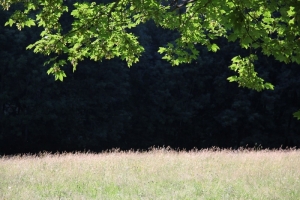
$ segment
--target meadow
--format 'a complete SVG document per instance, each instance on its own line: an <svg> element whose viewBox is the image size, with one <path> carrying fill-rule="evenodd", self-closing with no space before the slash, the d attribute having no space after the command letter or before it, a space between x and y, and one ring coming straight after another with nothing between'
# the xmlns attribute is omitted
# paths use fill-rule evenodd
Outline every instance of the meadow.
<svg viewBox="0 0 300 200"><path fill-rule="evenodd" d="M0 161L0 200L55 199L90 199L111 200L118 199L122 200L149 199L179 200L183 199L190 200L214 200L225 199L232 200L237 199L248 200L300 200L300 151L295 149L265 150L244 149L234 150L217 148L188 151L177 151L166 148L154 148L145 152L113 150L101 153L70 153L56 154L42 153L35 155L1 156Z"/></svg>

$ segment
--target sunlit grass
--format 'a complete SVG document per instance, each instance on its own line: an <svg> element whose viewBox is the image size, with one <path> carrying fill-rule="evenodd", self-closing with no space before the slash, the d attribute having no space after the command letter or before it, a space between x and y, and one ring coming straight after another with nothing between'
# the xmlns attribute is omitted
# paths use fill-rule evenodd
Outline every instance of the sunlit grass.
<svg viewBox="0 0 300 200"><path fill-rule="evenodd" d="M128 199L185 199L189 200L208 199L258 199L267 200L275 199L300 200L300 151L295 149L285 150L263 150L259 151L251 150L241 150L237 151L216 149L185 152L179 152L162 148L144 152L128 152L114 151L97 154L88 153L62 154L53 155L45 153L40 155L5 157L0 158L0 199L16 200L25 199Z"/></svg>

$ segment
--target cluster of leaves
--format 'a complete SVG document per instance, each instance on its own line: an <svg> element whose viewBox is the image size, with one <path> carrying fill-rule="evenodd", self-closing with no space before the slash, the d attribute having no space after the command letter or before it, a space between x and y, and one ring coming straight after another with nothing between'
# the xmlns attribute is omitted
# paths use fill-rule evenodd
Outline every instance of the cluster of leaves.
<svg viewBox="0 0 300 200"><path fill-rule="evenodd" d="M109 3L99 3L91 2L75 3L71 11L62 0L41 0L31 1L7 0L0 3L5 10L15 3L23 3L24 9L15 12L6 24L11 25L15 24L20 29L26 26L36 25L43 27L40 40L27 47L37 52L48 55L57 54L67 54L67 59L75 69L79 61L88 58L95 60L109 59L115 57L120 57L128 62L129 67L138 60L144 49L138 42L137 37L128 31L136 26L149 20L153 20L157 25L166 29L177 30L180 34L179 38L164 47L160 47L159 52L163 54L163 59L170 61L174 66L183 63L188 63L196 59L199 53L195 47L196 44L204 45L210 50L214 52L220 48L213 41L219 37L225 37L230 41L238 41L243 48L254 50L259 48L265 55L273 55L278 61L300 63L299 55L300 47L299 22L300 16L297 12L300 8L299 2L293 0L285 1L271 1L247 0L228 0L224 1L216 0L200 0L184 1L180 4L173 5L167 2L152 0L120 0ZM242 86L257 90L268 89L273 89L273 85L258 77L253 66L253 57L251 51L249 56L244 58L234 57L233 62L230 68L238 72L238 76L229 77L229 81L236 81ZM61 67L66 64L66 60L56 56L48 62L52 64L47 73L55 75L56 79L62 80L66 76ZM74 19L71 23L72 28L68 32L63 31L59 20L64 13L70 14ZM38 13L33 15L30 13Z"/></svg>

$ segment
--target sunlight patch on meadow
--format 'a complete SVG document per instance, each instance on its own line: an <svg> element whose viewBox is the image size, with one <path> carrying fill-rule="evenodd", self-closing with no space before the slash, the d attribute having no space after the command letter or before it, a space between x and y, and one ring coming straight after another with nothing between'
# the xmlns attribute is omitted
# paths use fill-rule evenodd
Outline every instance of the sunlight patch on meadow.
<svg viewBox="0 0 300 200"><path fill-rule="evenodd" d="M116 150L97 154L89 153L70 153L50 155L46 153L37 155L5 157L0 158L0 199L121 199L189 199L280 199L300 199L300 151L295 149L287 150L262 150L258 151L245 149L235 150L210 149L190 151L176 151L164 148L155 148L146 152L138 152L130 151L124 152Z"/></svg>

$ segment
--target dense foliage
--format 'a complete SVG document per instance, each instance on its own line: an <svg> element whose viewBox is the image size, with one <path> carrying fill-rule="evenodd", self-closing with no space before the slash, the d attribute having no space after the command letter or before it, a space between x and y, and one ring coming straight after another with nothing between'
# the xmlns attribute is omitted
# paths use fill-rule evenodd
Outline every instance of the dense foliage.
<svg viewBox="0 0 300 200"><path fill-rule="evenodd" d="M64 14L59 21L62 29L51 29L52 32L39 36L45 27L36 27L26 28L21 31L14 28L0 26L0 103L1 107L0 118L0 153L9 153L48 150L100 150L113 147L130 148L147 148L154 145L188 148L196 147L200 148L212 146L235 147L248 144L252 146L261 144L265 147L295 146L300 144L300 124L292 115L300 106L299 76L300 70L296 64L283 64L271 57L264 56L265 50L254 46L257 42L265 43L257 38L247 47L240 37L230 43L226 37L214 37L209 39L211 46L196 41L192 41L195 54L192 60L185 60L188 54L181 54L184 58L174 54L169 61L180 65L173 68L169 62L161 59L167 57L158 53L159 48L163 54L167 50L174 52L190 51L186 49L178 49L183 38L183 30L167 30L171 27L157 27L159 20L149 19L142 24L133 27L120 35L114 35L114 39L122 44L118 51L115 46L104 45L103 49L85 38L92 31L82 31L83 39L77 53L73 54L76 38L80 32L69 33L75 28L74 23L81 23L77 16ZM254 65L249 65L259 73L261 78L275 85L275 90L259 92L238 87L238 84L229 83L226 78L236 76L227 66L237 67L237 63L248 57L251 48ZM43 65L44 61L57 57L54 62L64 64L63 68L67 75L63 83L55 81L45 73L50 69ZM78 4L72 8L72 1L63 1L72 11L81 9L84 4L87 10L115 4L96 4L91 8L91 3ZM272 52L281 52L277 49L287 39L273 32L270 37L274 43ZM0 10L0 23L5 24L15 9L21 8L15 4L9 11ZM188 12L176 14L168 8L160 5L166 10L165 14L174 17L168 19L184 19ZM86 60L80 61L82 56L91 58L93 51L97 56L112 59L99 62ZM296 47L284 55L283 61L288 61L298 54ZM32 47L41 48L41 52L49 55L37 55L25 48L37 41ZM248 20L251 31L255 36L255 30L265 16L263 13L256 24ZM57 52L45 42L50 39L57 47L62 52ZM66 38L66 48L54 38ZM281 15L272 13L277 20L283 20ZM79 60L76 73L72 73L74 65ZM294 40L283 45L295 45L299 44ZM129 44L122 43L128 38L135 41ZM117 34L123 30L113 30L110 36ZM231 30L246 31L245 26ZM281 54L272 54L280 60ZM278 28L286 24L279 21ZM126 53L118 57L117 51ZM72 62L72 56L80 56ZM105 31L103 36L96 35L105 40ZM206 38L210 35L205 28ZM189 8L190 4L179 8ZM131 68L126 67L128 63L132 64ZM191 9L198 5L196 0L194 5ZM80 16L88 20L89 16ZM49 52L43 50L49 46ZM106 57L113 52L117 54ZM58 71L63 73L60 65ZM89 54L84 54L84 48ZM220 49L215 53L210 51ZM71 63L63 62L68 59ZM260 86L267 84L263 81ZM190 61L184 65L183 61ZM107 54L102 54L105 49ZM69 27L71 21L73 26ZM231 35L238 32L233 31Z"/></svg>
<svg viewBox="0 0 300 200"><path fill-rule="evenodd" d="M273 84L265 83L262 78L258 77L253 65L257 57L256 53L258 49L265 55L273 55L278 61L300 63L299 55L300 49L299 22L300 14L296 11L300 10L300 4L294 0L275 1L245 0L240 1L230 0L223 1L215 0L134 0L100 1L96 2L84 1L40 0L31 1L13 0L4 0L0 5L7 11L13 4L21 4L22 8L16 10L5 25L16 25L19 30L26 26L30 27L37 25L42 27L41 38L27 48L46 55L57 54L47 62L51 67L47 72L55 75L56 79L62 80L67 75L61 68L68 60L75 70L78 62L87 58L97 61L104 58L108 59L119 57L126 61L129 66L137 62L144 48L139 42L137 36L130 31L135 27L152 20L156 25L166 29L175 30L179 33L178 37L159 48L159 52L163 54L163 58L175 65L183 63L189 63L197 58L199 52L195 45L200 44L204 45L211 51L216 52L219 48L215 41L220 37L224 37L229 41L238 41L242 48L249 49L248 56L244 57L237 55L232 58L231 69L238 72L239 76L230 76L228 81L236 81L242 86L258 90L267 89L273 89ZM63 23L66 16L70 21ZM60 54L68 55L65 59Z"/></svg>

